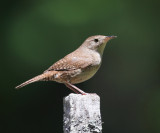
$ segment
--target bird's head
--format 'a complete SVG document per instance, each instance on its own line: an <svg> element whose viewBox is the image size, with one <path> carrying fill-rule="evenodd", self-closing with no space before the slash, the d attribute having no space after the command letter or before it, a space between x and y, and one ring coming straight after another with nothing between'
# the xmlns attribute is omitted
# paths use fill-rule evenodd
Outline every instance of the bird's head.
<svg viewBox="0 0 160 133"><path fill-rule="evenodd" d="M109 36L99 35L95 35L97 36L92 36L86 39L82 45L82 46L87 47L87 48L98 52L102 55L107 42L112 39L117 37L115 36Z"/></svg>

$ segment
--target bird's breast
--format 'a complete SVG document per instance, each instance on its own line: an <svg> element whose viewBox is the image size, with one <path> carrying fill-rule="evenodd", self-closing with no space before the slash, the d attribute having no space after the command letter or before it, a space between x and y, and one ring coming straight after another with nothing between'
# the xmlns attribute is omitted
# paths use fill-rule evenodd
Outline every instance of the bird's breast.
<svg viewBox="0 0 160 133"><path fill-rule="evenodd" d="M82 57L73 56L71 61L73 62L71 63L75 62L80 61L84 62L82 66L74 70L65 71L61 72L59 70L59 74L57 77L56 75L54 80L58 82L64 83L65 82L70 82L71 84L75 84L83 82L89 79L95 75L95 74L98 70L101 64L101 57L99 53L95 51L87 51L87 53L85 52L87 55L83 55L85 54L83 53Z"/></svg>
<svg viewBox="0 0 160 133"><path fill-rule="evenodd" d="M94 51L92 55L91 53L92 59L92 65L95 66L102 64L101 63L101 56L98 52Z"/></svg>
<svg viewBox="0 0 160 133"><path fill-rule="evenodd" d="M75 84L83 82L89 79L95 75L95 74L98 70L100 66L100 63L99 65L89 66L83 69L80 70L82 71L71 78L70 79L70 83Z"/></svg>

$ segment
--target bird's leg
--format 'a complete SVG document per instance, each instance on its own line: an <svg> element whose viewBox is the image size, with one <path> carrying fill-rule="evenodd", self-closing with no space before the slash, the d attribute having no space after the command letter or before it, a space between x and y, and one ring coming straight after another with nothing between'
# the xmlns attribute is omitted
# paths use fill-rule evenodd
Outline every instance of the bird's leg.
<svg viewBox="0 0 160 133"><path fill-rule="evenodd" d="M65 82L66 87L67 87L76 93L79 94L79 92L72 87L70 86L66 83Z"/></svg>
<svg viewBox="0 0 160 133"><path fill-rule="evenodd" d="M75 91L81 93L82 95L86 95L88 93L86 93L77 87L69 83L66 83L66 86L69 88L75 92ZM71 89L71 88L72 88L73 89Z"/></svg>

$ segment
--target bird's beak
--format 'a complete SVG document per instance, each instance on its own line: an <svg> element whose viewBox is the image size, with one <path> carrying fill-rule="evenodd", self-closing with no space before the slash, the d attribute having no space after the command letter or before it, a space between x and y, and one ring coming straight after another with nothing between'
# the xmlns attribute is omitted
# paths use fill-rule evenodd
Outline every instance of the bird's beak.
<svg viewBox="0 0 160 133"><path fill-rule="evenodd" d="M117 38L117 36L106 36L104 40L106 42L111 39Z"/></svg>

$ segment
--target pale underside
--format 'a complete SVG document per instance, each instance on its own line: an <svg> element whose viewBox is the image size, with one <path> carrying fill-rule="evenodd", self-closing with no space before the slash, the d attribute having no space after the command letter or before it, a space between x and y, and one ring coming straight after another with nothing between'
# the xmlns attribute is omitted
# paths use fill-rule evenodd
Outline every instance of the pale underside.
<svg viewBox="0 0 160 133"><path fill-rule="evenodd" d="M52 80L57 82L64 83L68 82L72 84L75 84L80 83L89 79L96 73L100 66L101 62L101 58L98 52L89 50L87 52L85 48L85 52L80 52L84 54L79 54L79 52L77 51L75 51L66 56L62 59L53 64L52 66L47 69L44 73L51 71L57 71L57 72L52 78L51 76L49 80ZM91 53L95 52L94 53L94 54Z"/></svg>

